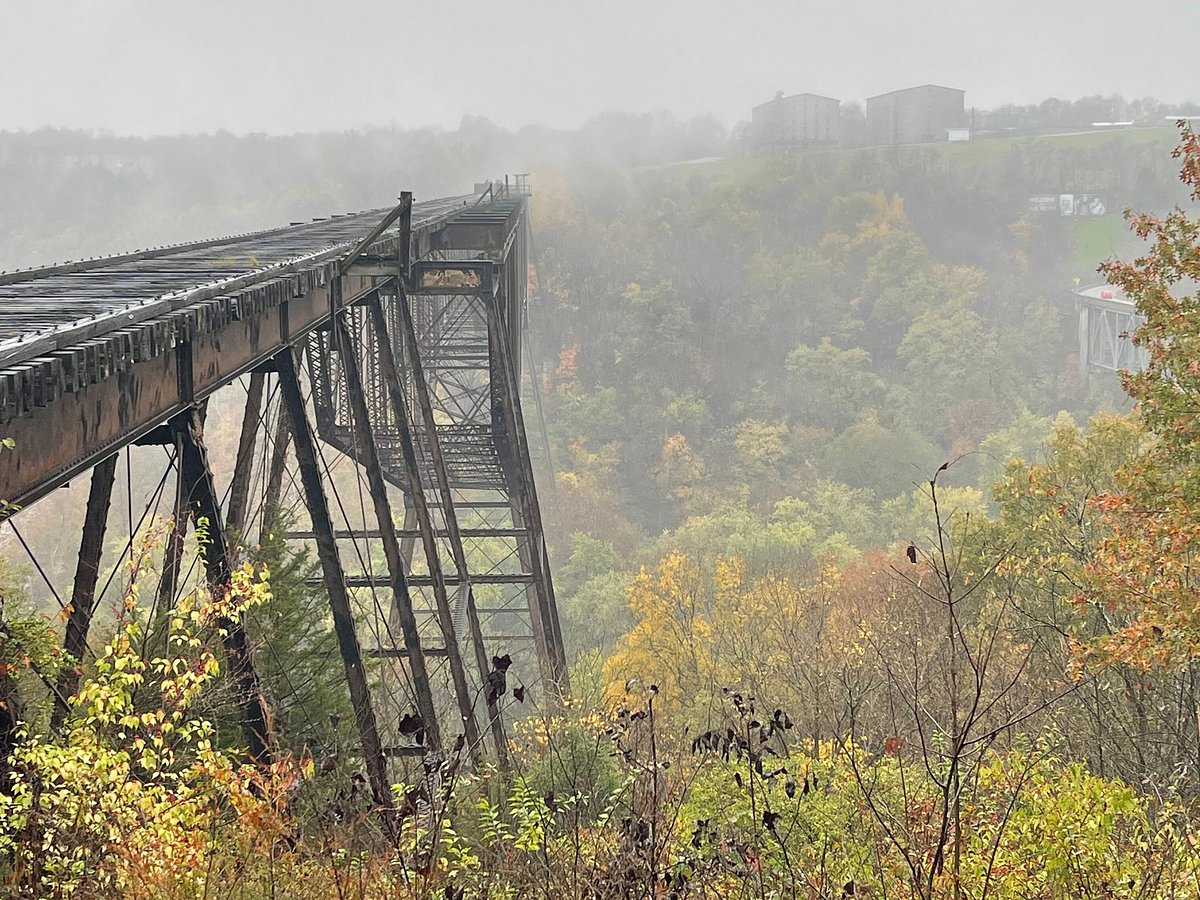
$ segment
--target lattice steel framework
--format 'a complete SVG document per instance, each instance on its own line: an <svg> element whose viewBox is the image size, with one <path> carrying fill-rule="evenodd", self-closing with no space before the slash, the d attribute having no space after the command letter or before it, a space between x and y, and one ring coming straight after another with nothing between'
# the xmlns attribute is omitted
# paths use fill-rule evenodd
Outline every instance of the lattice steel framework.
<svg viewBox="0 0 1200 900"><path fill-rule="evenodd" d="M1075 293L1078 321L1080 366L1085 374L1090 370L1121 371L1137 371L1144 368L1148 359L1147 351L1134 345L1131 336L1145 319L1137 314L1135 305L1130 301L1115 297L1101 297L1099 288Z"/></svg>
<svg viewBox="0 0 1200 900"><path fill-rule="evenodd" d="M71 479L93 470L75 581L66 606L66 648L77 659L87 655L90 623L104 589L97 590L117 455L143 446L165 451L168 469L152 498L156 509L173 471L175 530L168 536L156 603L170 605L185 583L183 537L189 520L208 522L203 562L211 587L220 592L241 544L272 531L290 504L300 516L289 538L314 544L372 794L388 820L391 809L389 759L435 751L460 731L471 755L481 760L487 731L499 765L507 763L500 688L510 657L521 676L540 671L543 696L553 702L567 690L566 665L520 400L522 345L528 265L527 197L496 183L480 198L455 198L414 206L408 194L397 207L253 234L0 275L0 365L0 436L16 436L17 449L0 454L0 497L29 505ZM267 763L277 751L270 710L255 669L254 648L238 622L227 622L224 643L246 745L254 759ZM224 500L204 438L208 398L236 384L246 391L234 469ZM424 722L417 741L401 724L413 707ZM64 698L76 687L69 671L57 689ZM0 743L16 733L0 727Z"/></svg>
<svg viewBox="0 0 1200 900"><path fill-rule="evenodd" d="M552 695L566 688L566 664L518 392L527 277L526 202L518 196L466 211L431 236L430 251L407 268L397 259L396 276L375 286L362 304L350 305L341 319L351 340L341 343L332 331L313 332L306 351L320 437L351 458L363 461L352 400L358 386L348 377L342 345L351 348L385 480L400 491L404 507L404 556L416 573L407 580L424 647L436 647L439 661L452 669L449 681L462 715L485 715L487 670L492 657L531 657ZM361 572L347 582L358 588L379 587L386 577ZM387 375L385 342L399 359L394 382ZM412 563L418 538L426 558ZM370 538L375 532L367 530L344 539Z"/></svg>

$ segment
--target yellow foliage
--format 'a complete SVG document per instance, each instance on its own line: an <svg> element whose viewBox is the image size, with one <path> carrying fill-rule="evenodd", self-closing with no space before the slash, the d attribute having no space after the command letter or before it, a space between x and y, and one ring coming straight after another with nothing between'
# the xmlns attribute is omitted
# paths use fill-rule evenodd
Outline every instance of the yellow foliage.
<svg viewBox="0 0 1200 900"><path fill-rule="evenodd" d="M684 711L701 715L727 685L754 690L780 701L795 694L797 667L820 667L826 650L817 648L815 635L825 629L831 607L830 600L839 577L832 567L805 581L780 577L749 578L744 560L734 557L717 559L707 571L681 552L666 555L654 570L643 568L627 587L627 602L636 622L604 665L605 701L614 707L625 702L626 684L632 680L659 688L658 706L668 714ZM833 641L829 647L840 648L843 642Z"/></svg>
<svg viewBox="0 0 1200 900"><path fill-rule="evenodd" d="M212 830L233 814L259 824L278 818L271 786L278 772L261 775L216 747L214 726L199 710L199 702L220 676L220 667L204 636L237 619L247 608L270 597L265 575L247 566L234 572L228 590L217 599L190 594L179 602L168 617L164 644L158 655L145 654L150 613L138 604L136 587L127 596L116 632L96 657L96 674L84 682L70 702L74 711L63 734L28 735L8 759L8 782L0 796L0 851L9 861L7 884L37 896L123 895L138 885L187 883L201 885Z"/></svg>
<svg viewBox="0 0 1200 900"><path fill-rule="evenodd" d="M579 343L561 348L559 355L559 362L555 372L555 377L560 384L574 384L578 378L578 363Z"/></svg>
<svg viewBox="0 0 1200 900"><path fill-rule="evenodd" d="M702 478L705 470L703 457L693 449L682 433L676 433L669 436L664 442L656 474L656 478L660 485L677 496L687 495L688 487Z"/></svg>
<svg viewBox="0 0 1200 900"><path fill-rule="evenodd" d="M892 231L908 229L909 223L902 196L895 194L890 195L880 191L872 195L872 207L868 215L858 223L858 232L855 243L862 244L880 240Z"/></svg>

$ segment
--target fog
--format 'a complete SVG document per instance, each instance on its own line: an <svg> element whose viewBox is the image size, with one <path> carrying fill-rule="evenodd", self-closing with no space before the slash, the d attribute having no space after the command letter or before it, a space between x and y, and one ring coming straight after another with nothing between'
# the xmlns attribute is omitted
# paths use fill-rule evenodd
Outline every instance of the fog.
<svg viewBox="0 0 1200 900"><path fill-rule="evenodd" d="M5 56L0 77L0 131L58 125L141 135L218 130L278 133L381 124L454 126L463 115L483 115L509 128L532 123L571 128L606 110L669 111L683 118L710 113L729 126L746 117L750 107L777 92L809 91L850 101L911 84L943 83L966 89L969 107L1036 102L1046 97L1117 93L1175 98L1175 86L1190 86L1195 71L1179 37L1200 34L1200 5L1186 0L1042 0L904 0L853 0L843 3L785 2L548 2L541 0L436 3L290 0L218 1L190 4L133 0L42 2L2 0L0 10Z"/></svg>
<svg viewBox="0 0 1200 900"><path fill-rule="evenodd" d="M353 898L918 897L928 900L1200 896L1200 591L1198 299L1177 296L1200 283L1200 164L1197 0L501 1L0 0L0 352L0 769L0 885L24 896ZM375 243L353 258L332 246L379 220L336 214L393 206L400 191L443 203L450 224L425 219L407 280ZM10 270L303 222L323 225L32 272ZM472 187L520 173L506 197ZM170 524L187 503L197 528Z"/></svg>

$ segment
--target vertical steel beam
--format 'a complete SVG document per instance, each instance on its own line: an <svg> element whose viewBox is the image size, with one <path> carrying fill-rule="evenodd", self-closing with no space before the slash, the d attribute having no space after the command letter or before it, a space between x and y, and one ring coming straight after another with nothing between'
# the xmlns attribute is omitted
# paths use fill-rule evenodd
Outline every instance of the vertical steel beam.
<svg viewBox="0 0 1200 900"><path fill-rule="evenodd" d="M409 495L406 492L403 496L404 511L402 525L403 536L400 545L402 561L410 570L417 537L415 533L417 526L415 510ZM391 346L387 349L391 353Z"/></svg>
<svg viewBox="0 0 1200 900"><path fill-rule="evenodd" d="M98 463L92 471L79 554L67 621L64 632L64 650L75 661L75 665L64 667L59 675L51 724L56 729L61 726L68 712L66 701L77 690L79 678L78 666L82 664L96 599L95 592L97 584L118 455L114 454Z"/></svg>
<svg viewBox="0 0 1200 900"><path fill-rule="evenodd" d="M250 375L244 412L230 490L226 524L226 533L241 541L245 535L247 508L256 436L259 424L265 376L262 371L255 370Z"/></svg>
<svg viewBox="0 0 1200 900"><path fill-rule="evenodd" d="M533 602L529 605L540 658L551 686L561 694L569 692L565 654L545 548L540 516L521 412L517 376L497 298L485 295L483 299L487 313L489 342L493 366L493 420L499 431L497 441L510 487L514 518L519 518L530 537L525 556L534 579Z"/></svg>
<svg viewBox="0 0 1200 900"><path fill-rule="evenodd" d="M417 520L432 582L438 621L442 634L466 741L476 762L480 761L481 749L473 702L458 643L436 541L436 533L428 505L414 443L412 426L405 400L396 361L377 292L366 299L368 310L379 337L380 371L384 379L400 439L402 455L409 480L409 494Z"/></svg>
<svg viewBox="0 0 1200 900"><path fill-rule="evenodd" d="M220 598L230 589L231 572L223 520L203 437L200 410L194 407L177 415L171 422L181 443L180 476L198 533L203 520L206 536L203 547L207 581L213 597ZM241 711L244 734L251 757L260 764L268 764L273 761L275 750L267 704L254 667L252 653L242 622L222 617L217 620L238 705Z"/></svg>
<svg viewBox="0 0 1200 900"><path fill-rule="evenodd" d="M285 405L281 399L273 441L264 496L261 535L270 534L279 515L286 464L288 447L291 437L290 417L286 414Z"/></svg>
<svg viewBox="0 0 1200 900"><path fill-rule="evenodd" d="M291 421L291 432L303 490L312 522L318 554L360 737L364 760L373 797L383 813L385 828L391 829L393 821L393 805L376 717L373 709L349 597L318 461L314 434L308 417L294 358L290 349L274 357L284 403Z"/></svg>
<svg viewBox="0 0 1200 900"><path fill-rule="evenodd" d="M1079 312L1079 372L1086 380L1089 368L1093 361L1091 357L1092 341L1092 333L1090 316L1087 306L1078 300L1075 300L1075 307Z"/></svg>
<svg viewBox="0 0 1200 900"><path fill-rule="evenodd" d="M533 398L540 440L540 449L543 455L544 465L545 470L549 477L550 495L553 502L557 495L554 475L555 471L547 429L545 415L541 397L540 378L540 373L537 368L532 350L532 342L527 340L523 343L524 357L529 369L531 392Z"/></svg>
<svg viewBox="0 0 1200 900"><path fill-rule="evenodd" d="M333 324L333 337L339 353L358 444L359 457L365 470L391 582L393 613L400 625L419 713L424 721L426 738L432 748L440 749L441 741L429 678L400 548L370 417L356 349L342 317L335 317ZM387 341L386 333L377 335L381 345Z"/></svg>
<svg viewBox="0 0 1200 900"><path fill-rule="evenodd" d="M189 519L190 501L182 473L183 435L171 423L164 427L170 432L170 442L174 449L172 461L176 471L175 494L172 509L172 523L170 532L167 536L163 566L156 595L156 611L169 611L174 607L179 587L179 580ZM206 399L201 402L199 414L201 427L206 419L208 403Z"/></svg>
<svg viewBox="0 0 1200 900"><path fill-rule="evenodd" d="M157 595L157 610L162 611L169 611L174 605L177 590L187 528L189 501L182 475L183 438L177 432L174 436L176 482L172 524L165 547L163 568L160 578Z"/></svg>
<svg viewBox="0 0 1200 900"><path fill-rule="evenodd" d="M469 572L446 466L437 432L437 425L417 341L415 326L403 285L397 282L397 301L401 331L399 340L405 350L430 455L433 462L437 487L441 499L445 528L460 582L467 584L467 617L471 640L481 684L488 685L490 667L473 592L468 581ZM500 768L505 771L508 767L507 744L499 705L489 692L485 692L491 735ZM385 327L384 317L377 298L370 311L378 328ZM395 371L394 359L382 366ZM392 354L392 346L389 342L387 354Z"/></svg>

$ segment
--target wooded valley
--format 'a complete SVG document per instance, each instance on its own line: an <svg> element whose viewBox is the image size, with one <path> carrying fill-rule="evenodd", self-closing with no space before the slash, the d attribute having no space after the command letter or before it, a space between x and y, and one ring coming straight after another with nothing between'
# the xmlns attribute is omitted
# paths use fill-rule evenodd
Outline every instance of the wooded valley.
<svg viewBox="0 0 1200 900"><path fill-rule="evenodd" d="M1200 898L1200 604L1192 559L1200 546L1200 298L1200 139L1186 127L746 158L713 122L618 116L575 132L509 131L472 119L456 131L134 139L70 132L0 133L0 261L5 268L271 224L374 203L415 182L430 194L453 193L517 160L534 160L525 416L530 429L573 690L563 701L525 685L525 672L499 679L498 699L511 723L511 770L472 765L461 744L441 758L406 760L387 816L370 802L350 736L351 711L312 557L276 536L247 550L225 598L196 585L172 611L151 613L157 573L147 560L170 532L165 520L147 526L115 574L91 657L75 660L61 651L61 616L13 535L0 536L0 689L8 757L0 767L0 875L11 897L447 898ZM228 615L246 622L286 753L268 769L249 764L230 714L219 630ZM1081 365L1074 288L1104 283L1137 303L1148 368L1119 376ZM75 509L87 485L72 485L20 516L23 537L43 552L51 580L74 571ZM1103 194L1109 213L1080 219L1032 208L1031 197L1063 193ZM51 728L56 674L70 667L82 675L64 724ZM217 456L233 456L238 422L215 402L210 440Z"/></svg>

